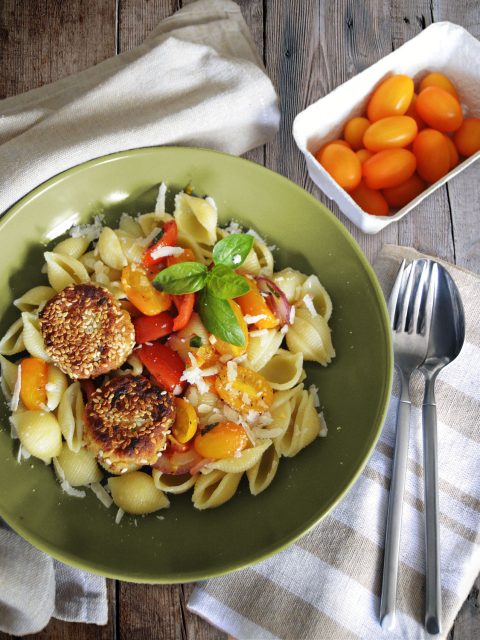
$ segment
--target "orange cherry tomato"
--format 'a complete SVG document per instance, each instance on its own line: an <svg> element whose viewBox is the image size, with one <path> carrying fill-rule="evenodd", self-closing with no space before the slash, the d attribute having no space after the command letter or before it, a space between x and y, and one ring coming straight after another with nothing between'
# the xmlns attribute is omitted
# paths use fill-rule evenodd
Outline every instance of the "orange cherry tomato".
<svg viewBox="0 0 480 640"><path fill-rule="evenodd" d="M452 139L447 136L445 136L445 138L447 142L449 148L450 162L449 170L453 169L459 162L459 155L456 147Z"/></svg>
<svg viewBox="0 0 480 640"><path fill-rule="evenodd" d="M393 208L400 209L420 194L427 186L425 182L415 173L410 178L396 187L388 188L383 190L383 194L388 204Z"/></svg>
<svg viewBox="0 0 480 640"><path fill-rule="evenodd" d="M373 122L385 117L405 114L411 103L414 91L414 84L412 78L402 74L392 76L383 81L375 90L368 104L367 109L368 119Z"/></svg>
<svg viewBox="0 0 480 640"><path fill-rule="evenodd" d="M455 88L453 84L448 77L441 73L437 72L433 72L425 76L420 83L419 88L420 91L428 87L433 86L439 87L446 91L458 100L458 95Z"/></svg>
<svg viewBox="0 0 480 640"><path fill-rule="evenodd" d="M197 430L198 422L197 414L193 406L183 398L175 397L176 415L172 430L173 437L181 444L185 444L193 438Z"/></svg>
<svg viewBox="0 0 480 640"><path fill-rule="evenodd" d="M449 146L446 137L441 133L433 129L424 129L417 136L413 144L413 152L417 161L417 171L421 178L430 183L434 183L448 173L450 166L450 155Z"/></svg>
<svg viewBox="0 0 480 640"><path fill-rule="evenodd" d="M365 132L371 124L367 118L363 117L354 117L346 123L343 134L345 139L349 144L353 150L360 150L363 146L363 137Z"/></svg>
<svg viewBox="0 0 480 640"><path fill-rule="evenodd" d="M430 86L421 91L416 102L416 108L418 113L427 125L442 132L451 132L456 130L461 126L463 119L463 115L461 106L457 99L443 89L436 86Z"/></svg>
<svg viewBox="0 0 480 640"><path fill-rule="evenodd" d="M361 165L359 160L354 151L342 145L335 143L326 146L320 156L320 163L338 184L347 191L351 191L360 183L361 177Z"/></svg>
<svg viewBox="0 0 480 640"><path fill-rule="evenodd" d="M239 453L249 445L249 440L244 428L242 426L232 422L226 421L217 424L211 428L204 429L203 433L199 433L194 440L194 448L197 453L204 458L218 459L229 458L234 456Z"/></svg>
<svg viewBox="0 0 480 640"><path fill-rule="evenodd" d="M257 285L255 280L250 276L245 277L251 289L247 293L235 299L241 309L243 316L264 316L253 324L258 329L270 329L278 326L280 322L273 312L269 308Z"/></svg>
<svg viewBox="0 0 480 640"><path fill-rule="evenodd" d="M150 316L156 315L170 308L171 304L171 299L170 295L159 291L153 286L148 277L146 269L143 265L132 263L123 269L121 279L122 287L130 302L145 315Z"/></svg>
<svg viewBox="0 0 480 640"><path fill-rule="evenodd" d="M416 166L416 160L413 153L405 149L388 149L377 153L362 165L363 174L366 186L371 189L382 189L397 186L409 178L414 173Z"/></svg>
<svg viewBox="0 0 480 640"><path fill-rule="evenodd" d="M363 139L364 146L368 149L374 152L385 150L385 149L405 147L411 143L417 134L418 129L415 120L408 116L390 116L376 121L366 129Z"/></svg>
<svg viewBox="0 0 480 640"><path fill-rule="evenodd" d="M466 118L463 122L461 126L454 135L454 143L459 153L463 156L468 157L480 150L480 118Z"/></svg>
<svg viewBox="0 0 480 640"><path fill-rule="evenodd" d="M426 125L417 112L416 107L416 103L418 96L414 94L411 101L410 105L405 114L405 115L410 117L414 119L417 124L418 131L426 127Z"/></svg>
<svg viewBox="0 0 480 640"><path fill-rule="evenodd" d="M48 381L48 363L41 359L36 357L30 357L21 360L21 379L20 398L27 409L32 411L45 409L47 401L46 385Z"/></svg>
<svg viewBox="0 0 480 640"><path fill-rule="evenodd" d="M359 149L356 153L356 154L359 159L361 164L362 164L367 160L373 156L374 154L373 152L368 150L369 149Z"/></svg>
<svg viewBox="0 0 480 640"><path fill-rule="evenodd" d="M314 154L317 161L320 162L320 158L325 148L331 144L338 144L347 148L351 148L349 143L343 139L335 139L322 146L321 148L317 150L315 154Z"/></svg>
<svg viewBox="0 0 480 640"><path fill-rule="evenodd" d="M380 191L371 189L366 186L363 180L359 186L349 194L362 210L372 215L386 216L389 212L389 207L386 200Z"/></svg>
<svg viewBox="0 0 480 640"><path fill-rule="evenodd" d="M261 413L266 412L269 408L273 401L273 391L267 380L260 374L240 365L237 365L235 379L230 380L227 367L222 368L215 381L215 388L220 398L234 409L240 412L251 410Z"/></svg>

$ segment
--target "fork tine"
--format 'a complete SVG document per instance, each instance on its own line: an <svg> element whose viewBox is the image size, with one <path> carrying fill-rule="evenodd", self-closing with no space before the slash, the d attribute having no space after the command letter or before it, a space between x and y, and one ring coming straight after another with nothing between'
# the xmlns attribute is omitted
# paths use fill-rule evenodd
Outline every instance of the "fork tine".
<svg viewBox="0 0 480 640"><path fill-rule="evenodd" d="M426 287L429 287L430 281L429 275L430 267L430 261L425 260L420 275L416 291L413 308L411 327L413 332L420 332L420 330L424 314L420 318L420 310Z"/></svg>
<svg viewBox="0 0 480 640"><path fill-rule="evenodd" d="M388 301L388 311L390 319L391 324L391 328L394 329L395 318L395 314L400 293L406 264L406 260L404 259L401 264L393 287Z"/></svg>
<svg viewBox="0 0 480 640"><path fill-rule="evenodd" d="M433 312L434 301L435 299L438 282L438 276L439 272L437 263L433 261L433 263L428 284L427 300L426 300L424 316L425 320L424 324L425 328L425 336L428 343L429 338L430 330L432 324L431 320Z"/></svg>
<svg viewBox="0 0 480 640"><path fill-rule="evenodd" d="M412 295L412 291L414 284L415 280L416 268L418 261L415 260L410 266L411 267L406 286L404 291L402 300L400 302L399 316L399 320L398 331L406 331L407 329L406 325L408 312L411 300Z"/></svg>

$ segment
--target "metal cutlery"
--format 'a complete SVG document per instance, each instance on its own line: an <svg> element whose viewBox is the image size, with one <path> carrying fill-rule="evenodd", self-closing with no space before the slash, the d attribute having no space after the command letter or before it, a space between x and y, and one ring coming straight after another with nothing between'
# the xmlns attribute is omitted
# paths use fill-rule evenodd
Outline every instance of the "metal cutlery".
<svg viewBox="0 0 480 640"><path fill-rule="evenodd" d="M392 630L395 624L395 610L403 499L407 462L409 435L410 407L409 383L412 372L423 364L427 355L437 272L437 264L423 259L413 261L407 267L404 260L401 266L389 300L388 307L392 327L395 365L399 373L401 389L397 414L396 433L393 468L388 506L380 613L380 619L383 629Z"/></svg>

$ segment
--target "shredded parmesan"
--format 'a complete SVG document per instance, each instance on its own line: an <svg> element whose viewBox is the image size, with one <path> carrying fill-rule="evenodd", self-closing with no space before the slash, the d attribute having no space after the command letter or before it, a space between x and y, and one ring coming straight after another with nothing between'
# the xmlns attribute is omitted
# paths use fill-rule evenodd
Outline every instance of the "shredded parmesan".
<svg viewBox="0 0 480 640"><path fill-rule="evenodd" d="M287 324L286 324L281 327L280 332L283 335L285 335L288 331L289 328Z"/></svg>
<svg viewBox="0 0 480 640"><path fill-rule="evenodd" d="M257 330L249 332L249 336L252 337L258 337L264 335L268 333L268 330L266 329L259 329L261 330Z"/></svg>
<svg viewBox="0 0 480 640"><path fill-rule="evenodd" d="M294 323L295 317L296 308L292 305L290 309L289 319L289 323L292 324Z"/></svg>
<svg viewBox="0 0 480 640"><path fill-rule="evenodd" d="M209 341L212 345L216 343L217 341L217 339L212 333L209 337Z"/></svg>
<svg viewBox="0 0 480 640"><path fill-rule="evenodd" d="M234 220L231 220L229 224L224 229L227 234L237 234L242 233L242 228L240 224Z"/></svg>
<svg viewBox="0 0 480 640"><path fill-rule="evenodd" d="M11 416L9 417L10 427L10 435L12 439L18 439L18 435L16 427L13 416Z"/></svg>
<svg viewBox="0 0 480 640"><path fill-rule="evenodd" d="M313 299L311 295L307 294L303 297L303 301L306 307L309 311L312 316L312 317L316 317L318 314L313 303Z"/></svg>
<svg viewBox="0 0 480 640"><path fill-rule="evenodd" d="M107 508L108 508L112 505L113 501L111 497L107 492L103 486L98 482L97 483L93 483L89 485L89 487L100 502Z"/></svg>
<svg viewBox="0 0 480 640"><path fill-rule="evenodd" d="M328 430L326 422L322 411L318 415L320 421L321 429L320 427L319 437L326 437L328 433Z"/></svg>
<svg viewBox="0 0 480 640"><path fill-rule="evenodd" d="M160 246L155 249L150 253L151 257L155 260L165 257L172 256L178 256L185 252L182 247L165 246Z"/></svg>
<svg viewBox="0 0 480 640"><path fill-rule="evenodd" d="M119 508L116 515L115 519L115 523L118 525L121 521L124 515L124 513L123 509Z"/></svg>
<svg viewBox="0 0 480 640"><path fill-rule="evenodd" d="M78 490L72 487L68 482L69 481L63 480L65 481L62 481L60 486L65 493L71 497L84 498L86 497L86 492L82 490Z"/></svg>
<svg viewBox="0 0 480 640"><path fill-rule="evenodd" d="M74 238L80 237L84 237L90 241L90 242L98 239L103 229L104 215L95 215L93 223L89 224L83 224L72 227L69 231L71 237Z"/></svg>
<svg viewBox="0 0 480 640"><path fill-rule="evenodd" d="M248 324L254 324L261 320L265 319L268 317L264 314L252 315L246 315L244 316L245 322Z"/></svg>
<svg viewBox="0 0 480 640"><path fill-rule="evenodd" d="M186 367L180 379L181 381L185 381L191 385L196 385L201 394L209 392L209 385L204 381L204 377L206 377L217 374L219 370L218 366L214 366L203 370L199 367L196 359L192 352L188 352L188 357L192 366Z"/></svg>
<svg viewBox="0 0 480 640"><path fill-rule="evenodd" d="M227 364L227 378L229 383L230 383L234 382L237 378L237 363L233 361L228 361Z"/></svg>
<svg viewBox="0 0 480 640"><path fill-rule="evenodd" d="M21 385L21 369L22 365L20 363L17 370L17 376L12 396L10 403L10 408L12 412L16 411L18 409L20 397Z"/></svg>
<svg viewBox="0 0 480 640"><path fill-rule="evenodd" d="M157 213L165 213L165 200L167 188L166 184L163 181L160 185L157 197L154 211Z"/></svg>
<svg viewBox="0 0 480 640"><path fill-rule="evenodd" d="M316 408L320 406L320 402L318 394L318 389L314 384L310 385L310 386L308 390L313 402L313 406Z"/></svg>
<svg viewBox="0 0 480 640"><path fill-rule="evenodd" d="M242 259L240 254L235 254L232 258L232 260L233 264L237 265L241 263Z"/></svg>

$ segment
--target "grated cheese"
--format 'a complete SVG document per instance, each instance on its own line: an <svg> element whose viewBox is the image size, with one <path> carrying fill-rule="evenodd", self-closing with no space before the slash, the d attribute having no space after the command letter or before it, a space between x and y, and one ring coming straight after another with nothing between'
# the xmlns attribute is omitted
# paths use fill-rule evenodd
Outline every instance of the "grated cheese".
<svg viewBox="0 0 480 640"><path fill-rule="evenodd" d="M209 341L212 345L216 343L217 341L217 339L212 333L209 337Z"/></svg>
<svg viewBox="0 0 480 640"><path fill-rule="evenodd" d="M306 307L309 311L312 316L312 317L316 317L318 314L313 303L313 299L311 295L307 294L303 297L303 301Z"/></svg>
<svg viewBox="0 0 480 640"><path fill-rule="evenodd" d="M318 394L318 387L315 386L317 385L311 384L308 390L313 402L313 406L316 408L320 406L320 402Z"/></svg>
<svg viewBox="0 0 480 640"><path fill-rule="evenodd" d="M98 239L103 229L104 215L95 215L93 223L77 225L73 227L69 230L69 233L72 238L83 237L87 239L91 242Z"/></svg>
<svg viewBox="0 0 480 640"><path fill-rule="evenodd" d="M268 330L266 329L259 329L261 330L257 330L249 332L250 337L258 337L264 335L268 333Z"/></svg>
<svg viewBox="0 0 480 640"><path fill-rule="evenodd" d="M319 434L319 437L326 437L328 433L328 430L326 422L322 411L321 413L318 413L318 418L319 416L321 426Z"/></svg>
<svg viewBox="0 0 480 640"><path fill-rule="evenodd" d="M10 408L12 412L16 411L19 405L21 388L21 369L22 365L20 363L17 370L17 376L12 396L10 403Z"/></svg>
<svg viewBox="0 0 480 640"><path fill-rule="evenodd" d="M285 335L288 331L289 328L287 324L286 324L281 327L280 332L283 335Z"/></svg>
<svg viewBox="0 0 480 640"><path fill-rule="evenodd" d="M15 424L13 416L11 416L9 417L10 427L10 433L11 439L17 439L19 438Z"/></svg>
<svg viewBox="0 0 480 640"><path fill-rule="evenodd" d="M184 249L181 247L163 246L158 247L150 253L151 257L155 260L165 257L172 256L178 256L184 253Z"/></svg>
<svg viewBox="0 0 480 640"><path fill-rule="evenodd" d="M204 377L214 375L220 371L217 365L203 370L199 367L196 359L192 352L188 352L188 357L190 360L191 366L185 368L180 379L181 381L185 381L191 385L196 385L200 393L207 393L209 390L209 385L204 381Z"/></svg>
<svg viewBox="0 0 480 640"><path fill-rule="evenodd" d="M245 322L248 324L254 324L261 320L265 319L268 317L264 314L252 315L246 315L244 316Z"/></svg>
<svg viewBox="0 0 480 640"><path fill-rule="evenodd" d="M115 523L118 525L121 521L123 517L125 512L124 513L123 509L119 508L116 515L115 519Z"/></svg>
<svg viewBox="0 0 480 640"><path fill-rule="evenodd" d="M108 508L114 503L111 497L102 485L98 481L97 483L93 483L89 485L89 487L100 502L107 508Z"/></svg>
<svg viewBox="0 0 480 640"><path fill-rule="evenodd" d="M235 254L232 258L232 263L236 265L241 263L242 259L240 254Z"/></svg>
<svg viewBox="0 0 480 640"><path fill-rule="evenodd" d="M294 323L295 318L296 308L292 305L290 309L289 319L289 323L292 324Z"/></svg>
<svg viewBox="0 0 480 640"><path fill-rule="evenodd" d="M165 213L165 201L167 189L166 185L163 181L160 185L156 201L154 212L157 213Z"/></svg>
<svg viewBox="0 0 480 640"><path fill-rule="evenodd" d="M229 383L230 383L234 382L237 378L237 363L231 360L227 362L227 378Z"/></svg>
<svg viewBox="0 0 480 640"><path fill-rule="evenodd" d="M84 498L86 497L86 492L82 490L78 490L74 488L70 485L67 480L63 480L65 481L62 481L60 486L65 493L71 497Z"/></svg>

